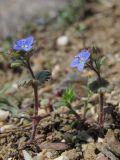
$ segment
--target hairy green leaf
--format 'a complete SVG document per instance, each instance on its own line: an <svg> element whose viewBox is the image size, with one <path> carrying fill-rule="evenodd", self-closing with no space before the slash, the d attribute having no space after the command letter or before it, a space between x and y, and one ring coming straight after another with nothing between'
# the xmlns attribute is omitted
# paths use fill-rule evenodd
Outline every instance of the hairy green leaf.
<svg viewBox="0 0 120 160"><path fill-rule="evenodd" d="M18 87L26 87L31 86L33 82L33 78L32 77L29 77L25 78L22 80L18 82Z"/></svg>
<svg viewBox="0 0 120 160"><path fill-rule="evenodd" d="M24 61L20 60L14 60L16 61L12 61L11 66L12 68L17 67L25 66L25 65Z"/></svg>
<svg viewBox="0 0 120 160"><path fill-rule="evenodd" d="M37 80L39 85L43 85L41 84L46 83L44 82L48 80L49 78L50 80L51 73L48 71L41 71L35 74L36 81Z"/></svg>
<svg viewBox="0 0 120 160"><path fill-rule="evenodd" d="M110 83L106 80L102 78L101 86L100 84L99 86L99 81L97 79L93 79L89 80L88 85L89 89L93 92L95 93L101 88L107 88L109 84Z"/></svg>

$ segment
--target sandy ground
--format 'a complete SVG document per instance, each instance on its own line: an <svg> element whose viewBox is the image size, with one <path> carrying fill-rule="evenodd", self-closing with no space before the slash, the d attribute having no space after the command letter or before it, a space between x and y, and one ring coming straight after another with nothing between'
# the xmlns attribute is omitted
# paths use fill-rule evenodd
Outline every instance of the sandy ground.
<svg viewBox="0 0 120 160"><path fill-rule="evenodd" d="M25 20L28 20L29 18L37 13L41 13L45 12L45 13L49 11L50 12L54 12L60 8L64 6L70 2L70 0L34 0L0 0L0 34L4 35L9 34L12 32L14 32L20 30L22 25L24 24Z"/></svg>

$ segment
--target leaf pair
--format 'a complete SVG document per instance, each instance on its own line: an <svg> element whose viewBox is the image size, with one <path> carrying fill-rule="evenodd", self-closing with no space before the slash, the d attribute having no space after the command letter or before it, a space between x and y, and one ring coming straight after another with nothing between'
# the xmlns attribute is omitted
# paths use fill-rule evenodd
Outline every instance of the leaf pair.
<svg viewBox="0 0 120 160"><path fill-rule="evenodd" d="M18 87L23 86L27 87L33 84L34 83L39 84L37 85L41 85L44 84L49 78L50 80L51 73L48 71L39 71L41 72L37 72L35 75L35 81L32 77L28 77L21 81L20 81L18 85L20 86Z"/></svg>

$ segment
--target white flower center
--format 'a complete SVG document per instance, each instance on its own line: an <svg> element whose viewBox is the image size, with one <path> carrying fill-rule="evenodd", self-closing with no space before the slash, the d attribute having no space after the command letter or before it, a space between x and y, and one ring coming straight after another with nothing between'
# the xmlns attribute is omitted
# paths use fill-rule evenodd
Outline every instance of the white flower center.
<svg viewBox="0 0 120 160"><path fill-rule="evenodd" d="M22 47L23 48L28 48L28 45L23 44Z"/></svg>
<svg viewBox="0 0 120 160"><path fill-rule="evenodd" d="M85 61L85 60L82 56L80 59L80 63L86 62Z"/></svg>

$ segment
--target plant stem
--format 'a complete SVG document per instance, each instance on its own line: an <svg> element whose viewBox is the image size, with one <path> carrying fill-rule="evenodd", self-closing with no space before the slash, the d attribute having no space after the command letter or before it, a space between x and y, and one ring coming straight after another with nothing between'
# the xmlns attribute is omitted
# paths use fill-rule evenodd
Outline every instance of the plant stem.
<svg viewBox="0 0 120 160"><path fill-rule="evenodd" d="M34 93L34 115L32 116L37 117L38 115L39 102L38 95L38 87L34 82L32 85ZM37 126L39 122L39 120L38 120L34 118L35 119L32 119L33 122L32 127L32 131L30 141L31 142L34 140L37 127ZM30 61L28 59L27 64L27 66L30 73L33 79L35 80L35 76L31 67Z"/></svg>
<svg viewBox="0 0 120 160"><path fill-rule="evenodd" d="M34 117L38 116L39 100L38 102L38 89L37 85L33 84L32 87L33 87L35 100L34 105ZM37 127L37 126L39 122L39 121L36 120L38 119L32 119L33 122L32 127L32 131L30 141L31 142L34 140Z"/></svg>
<svg viewBox="0 0 120 160"><path fill-rule="evenodd" d="M35 79L35 76L31 67L30 60L28 58L27 63L27 67L33 79Z"/></svg>
<svg viewBox="0 0 120 160"><path fill-rule="evenodd" d="M101 125L99 126L103 126L104 120L104 94L100 89L99 96L99 105L100 109L99 107L99 112L98 123ZM90 64L87 64L89 68L90 68L96 73L98 80L98 84L100 88L102 85L102 80L100 72L100 70L97 70L93 65L92 61L91 60Z"/></svg>
<svg viewBox="0 0 120 160"><path fill-rule="evenodd" d="M100 89L99 94L99 108L100 106L99 110L99 114L98 121L101 127L102 125L103 127L104 119L104 94ZM102 84L102 80L100 72L96 70L94 70L97 75L98 79L99 86L100 88Z"/></svg>
<svg viewBox="0 0 120 160"><path fill-rule="evenodd" d="M88 102L87 99L84 103L84 110L83 119L85 120L86 119L86 115Z"/></svg>
<svg viewBox="0 0 120 160"><path fill-rule="evenodd" d="M104 94L101 90L99 93L99 103L100 107L99 114L98 123L99 121L100 126L103 126L104 120Z"/></svg>
<svg viewBox="0 0 120 160"><path fill-rule="evenodd" d="M103 127L104 119L104 95L103 91L100 90L99 93L99 108L100 106L99 110L99 114L98 121L101 127L102 125ZM101 87L102 83L102 81L101 76L99 72L96 73L98 77L99 87Z"/></svg>
<svg viewBox="0 0 120 160"><path fill-rule="evenodd" d="M71 107L71 104L67 105L67 106L70 110L76 117L79 121L80 117L78 113Z"/></svg>

